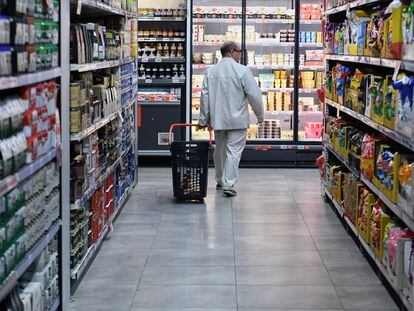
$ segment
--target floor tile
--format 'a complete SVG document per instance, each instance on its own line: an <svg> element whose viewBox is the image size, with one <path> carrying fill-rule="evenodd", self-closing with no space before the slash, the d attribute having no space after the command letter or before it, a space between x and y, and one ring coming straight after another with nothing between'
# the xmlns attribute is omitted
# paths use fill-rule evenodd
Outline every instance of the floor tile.
<svg viewBox="0 0 414 311"><path fill-rule="evenodd" d="M277 213L279 214L271 213L258 213L248 212L234 211L234 223L258 223L281 224L304 224L303 218L300 214L284 213Z"/></svg>
<svg viewBox="0 0 414 311"><path fill-rule="evenodd" d="M342 307L335 290L333 286L238 286L238 306L242 308L305 308L321 310L322 309L341 309Z"/></svg>
<svg viewBox="0 0 414 311"><path fill-rule="evenodd" d="M237 198L226 198L215 189L214 170L209 168L208 195L202 204L176 203L172 194L171 168L140 168L138 173L139 183L115 222L114 230L104 242L97 256L76 292L70 305L70 311L252 311L341 311L345 307L347 311L396 310L395 305L361 253L343 227L331 206L324 201L320 194L320 181L318 169L240 169Z"/></svg>
<svg viewBox="0 0 414 311"><path fill-rule="evenodd" d="M329 275L323 266L245 266L237 266L236 270L237 278L237 285L282 285L286 286L293 285L330 285L331 283Z"/></svg>
<svg viewBox="0 0 414 311"><path fill-rule="evenodd" d="M339 251L344 250L357 250L358 248L354 241L353 241L351 237L343 237L339 238L334 236L314 236L313 238L318 249L322 251L337 250Z"/></svg>
<svg viewBox="0 0 414 311"><path fill-rule="evenodd" d="M236 265L253 265L286 266L323 266L323 263L317 250L241 250L237 249L235 254L236 260Z"/></svg>
<svg viewBox="0 0 414 311"><path fill-rule="evenodd" d="M304 236L276 236L252 235L250 236L235 236L235 244L236 250L247 249L265 249L288 250L311 250L316 249L313 241L310 237Z"/></svg>
<svg viewBox="0 0 414 311"><path fill-rule="evenodd" d="M140 285L165 285L169 284L186 285L235 285L235 271L233 265L225 266L199 266L195 265L177 266L160 266L148 265L144 270Z"/></svg>
<svg viewBox="0 0 414 311"><path fill-rule="evenodd" d="M134 298L132 309L133 310L138 307L179 308L232 308L236 307L236 294L234 286L212 285L163 285L161 286L140 286Z"/></svg>
<svg viewBox="0 0 414 311"><path fill-rule="evenodd" d="M166 234L164 235L157 235L153 245L153 249L234 249L233 236L208 235L188 235L174 236Z"/></svg>
<svg viewBox="0 0 414 311"><path fill-rule="evenodd" d="M302 224L283 224L253 223L234 223L234 235L241 236L260 235L283 236L310 236L308 229Z"/></svg>
<svg viewBox="0 0 414 311"><path fill-rule="evenodd" d="M155 249L151 251L148 260L148 264L151 265L234 265L234 254L233 250L218 250L214 249L194 250L180 250L179 252L176 250L157 250Z"/></svg>
<svg viewBox="0 0 414 311"><path fill-rule="evenodd" d="M391 298L388 293L383 286L356 286L336 286L337 291L340 298L346 310L348 309L379 310L385 310L387 309L398 310L394 302Z"/></svg>

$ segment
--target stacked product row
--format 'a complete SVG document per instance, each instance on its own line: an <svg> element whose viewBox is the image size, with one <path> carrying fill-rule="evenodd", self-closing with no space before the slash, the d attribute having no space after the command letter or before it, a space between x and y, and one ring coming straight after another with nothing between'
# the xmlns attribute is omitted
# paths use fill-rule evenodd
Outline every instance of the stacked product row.
<svg viewBox="0 0 414 311"><path fill-rule="evenodd" d="M0 261L0 281L5 280L26 255L49 230L59 217L60 199L60 193L59 188L60 178L59 169L54 163L50 163L30 177L11 191L1 197L0 204L1 209L0 248L1 252Z"/></svg>
<svg viewBox="0 0 414 311"><path fill-rule="evenodd" d="M284 6L248 6L246 9L246 19L281 19L294 20L295 16L295 10ZM217 18L230 19L241 19L243 16L241 7L227 6L205 6L199 5L194 8L193 17L198 18L209 18L213 19ZM301 12L301 20L320 20L321 18L322 8L320 4L310 4L301 4L300 10Z"/></svg>
<svg viewBox="0 0 414 311"><path fill-rule="evenodd" d="M127 59L131 57L134 58L137 56L137 23L136 19L126 19L115 29L110 29L104 25L99 23L71 24L71 29L70 46L71 50L70 57L72 64L83 64L113 60Z"/></svg>
<svg viewBox="0 0 414 311"><path fill-rule="evenodd" d="M327 53L338 55L356 55L394 59L414 60L414 39L412 31L414 12L414 5L411 0L409 7L404 5L398 1L395 5L389 6L385 4L370 8L364 8L350 11L346 19L342 22L331 22L326 24L326 45Z"/></svg>
<svg viewBox="0 0 414 311"><path fill-rule="evenodd" d="M56 304L59 300L59 292L60 288L59 283L59 256L58 239L54 238L36 259L20 279L17 286L12 291L0 304L0 308L3 310L15 310L28 311L51 310L56 307Z"/></svg>
<svg viewBox="0 0 414 311"><path fill-rule="evenodd" d="M0 52L0 76L14 75L57 67L59 63L59 1L41 1L28 1L22 5L18 1L0 6L0 14L2 17L0 21L1 28L0 41L2 48Z"/></svg>
<svg viewBox="0 0 414 311"><path fill-rule="evenodd" d="M327 71L326 97L334 103L338 103L354 111L360 115L368 117L377 123L397 132L404 136L410 140L414 140L414 118L413 97L409 94L412 94L414 89L414 77L406 73L400 73L394 81L393 75L373 74L366 70L357 68L353 70L347 66L340 64L336 64L329 73Z"/></svg>
<svg viewBox="0 0 414 311"><path fill-rule="evenodd" d="M35 85L22 88L16 94L9 96L5 96L0 102L0 178L4 178L16 172L26 165L35 161L52 150L55 149L58 143L58 135L57 130L60 126L58 120L58 111L56 103L57 95L57 86L54 81L41 83Z"/></svg>

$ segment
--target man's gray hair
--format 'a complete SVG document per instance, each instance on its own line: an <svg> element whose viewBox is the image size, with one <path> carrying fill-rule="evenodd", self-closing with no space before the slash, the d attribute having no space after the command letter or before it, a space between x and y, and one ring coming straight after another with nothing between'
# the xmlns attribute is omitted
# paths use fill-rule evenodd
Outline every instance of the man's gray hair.
<svg viewBox="0 0 414 311"><path fill-rule="evenodd" d="M222 57L224 57L231 53L232 50L237 50L238 44L233 41L226 41L222 46L220 50L221 52Z"/></svg>

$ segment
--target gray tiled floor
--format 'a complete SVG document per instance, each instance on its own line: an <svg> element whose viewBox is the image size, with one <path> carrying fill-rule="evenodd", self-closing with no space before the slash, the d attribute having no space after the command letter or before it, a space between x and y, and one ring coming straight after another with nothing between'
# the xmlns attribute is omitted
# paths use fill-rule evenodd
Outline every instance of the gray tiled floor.
<svg viewBox="0 0 414 311"><path fill-rule="evenodd" d="M319 176L316 170L271 169L240 169L239 196L232 199L225 198L215 190L211 170L208 196L203 204L175 204L171 197L172 191L170 169L145 168L139 171L139 186L135 189L117 221L109 240L105 241L100 252L74 295L70 310L83 311L245 311L292 311L321 310L328 311L397 310L396 306L329 206L325 204L320 196Z"/></svg>

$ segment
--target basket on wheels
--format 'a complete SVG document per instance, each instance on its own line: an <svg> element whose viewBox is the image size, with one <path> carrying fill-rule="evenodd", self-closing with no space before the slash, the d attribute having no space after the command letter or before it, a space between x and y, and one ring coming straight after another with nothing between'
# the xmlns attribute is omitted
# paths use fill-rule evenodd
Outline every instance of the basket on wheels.
<svg viewBox="0 0 414 311"><path fill-rule="evenodd" d="M177 200L186 201L203 201L207 193L208 173L209 151L211 147L211 130L209 127L210 141L171 141L172 132L175 127L194 126L199 126L196 124L173 124L170 129L169 134L169 140L171 151L173 190L174 196Z"/></svg>

